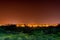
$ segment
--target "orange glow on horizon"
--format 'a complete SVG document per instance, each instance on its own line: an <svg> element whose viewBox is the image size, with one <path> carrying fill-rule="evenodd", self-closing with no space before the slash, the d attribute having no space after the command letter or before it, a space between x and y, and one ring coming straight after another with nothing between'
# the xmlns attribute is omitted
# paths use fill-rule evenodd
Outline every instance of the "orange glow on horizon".
<svg viewBox="0 0 60 40"><path fill-rule="evenodd" d="M26 24L26 26L31 27L44 27L53 26L57 26L59 24ZM16 24L17 27L22 26L20 27L25 27L25 25L23 24Z"/></svg>

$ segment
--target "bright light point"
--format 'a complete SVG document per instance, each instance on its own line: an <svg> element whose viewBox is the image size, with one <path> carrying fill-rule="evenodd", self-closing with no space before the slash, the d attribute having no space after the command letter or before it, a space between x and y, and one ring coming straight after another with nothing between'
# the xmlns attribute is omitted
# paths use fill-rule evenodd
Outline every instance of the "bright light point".
<svg viewBox="0 0 60 40"><path fill-rule="evenodd" d="M46 24L45 26L47 27L50 26Z"/></svg>
<svg viewBox="0 0 60 40"><path fill-rule="evenodd" d="M42 25L37 25L40 27L42 27Z"/></svg>
<svg viewBox="0 0 60 40"><path fill-rule="evenodd" d="M39 25L34 24L33 27L37 27Z"/></svg>
<svg viewBox="0 0 60 40"><path fill-rule="evenodd" d="M25 27L25 25L23 24L19 25L22 27Z"/></svg>
<svg viewBox="0 0 60 40"><path fill-rule="evenodd" d="M33 25L29 24L26 26L33 27L31 26Z"/></svg>

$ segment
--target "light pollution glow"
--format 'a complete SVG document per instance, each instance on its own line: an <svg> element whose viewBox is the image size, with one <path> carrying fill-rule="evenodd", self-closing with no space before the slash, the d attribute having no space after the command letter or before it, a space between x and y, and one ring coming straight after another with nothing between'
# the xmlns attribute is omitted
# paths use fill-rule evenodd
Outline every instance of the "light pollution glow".
<svg viewBox="0 0 60 40"><path fill-rule="evenodd" d="M23 1L19 1L15 0L17 1L11 0L13 1L0 1L0 24L59 24L60 22L60 2L58 1L59 2L55 1L39 1L35 0L37 1L30 0L26 1L27 0Z"/></svg>
<svg viewBox="0 0 60 40"><path fill-rule="evenodd" d="M54 26L54 27L58 25L59 24L5 24L7 25L2 25L5 26L12 25L16 25L17 27L21 27L19 26L24 27L25 27L25 25L29 27L39 27L37 26L42 27ZM0 26L2 26L1 24Z"/></svg>
<svg viewBox="0 0 60 40"><path fill-rule="evenodd" d="M41 27L45 27L52 26L57 26L59 24L25 24L27 25L25 26L32 27L39 27L37 26ZM23 24L16 24L17 27L20 26L24 27L25 25Z"/></svg>

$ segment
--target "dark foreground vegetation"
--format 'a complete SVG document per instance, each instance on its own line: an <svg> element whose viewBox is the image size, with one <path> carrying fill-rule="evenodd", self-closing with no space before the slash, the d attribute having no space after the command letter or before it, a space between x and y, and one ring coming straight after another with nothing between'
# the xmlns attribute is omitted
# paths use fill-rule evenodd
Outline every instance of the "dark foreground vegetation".
<svg viewBox="0 0 60 40"><path fill-rule="evenodd" d="M24 27L16 27L16 25L10 25L4 26L0 26L0 40L60 40L60 25L59 23L56 27L52 26L46 27L38 27L34 28L26 26Z"/></svg>

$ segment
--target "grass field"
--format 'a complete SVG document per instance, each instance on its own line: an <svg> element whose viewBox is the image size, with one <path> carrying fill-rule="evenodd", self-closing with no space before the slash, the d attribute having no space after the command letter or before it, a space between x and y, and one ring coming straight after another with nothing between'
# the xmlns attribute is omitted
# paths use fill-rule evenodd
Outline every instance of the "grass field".
<svg viewBox="0 0 60 40"><path fill-rule="evenodd" d="M37 33L35 33L31 35L26 34L22 33L16 34L6 34L2 33L4 34L0 34L0 40L60 40L60 34L47 34L47 35L40 33L35 34Z"/></svg>
<svg viewBox="0 0 60 40"><path fill-rule="evenodd" d="M42 28L44 27L40 28L39 27L35 28L23 27L16 28L18 27L14 26L1 26L0 29L0 40L60 40L60 24L59 26L53 27L51 27L51 26L47 28Z"/></svg>

